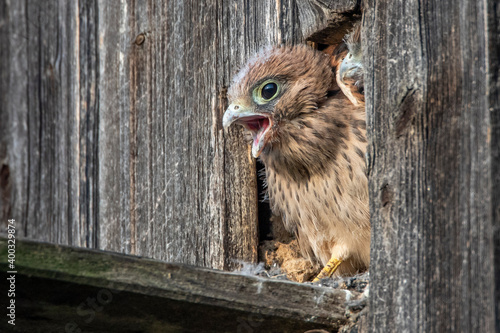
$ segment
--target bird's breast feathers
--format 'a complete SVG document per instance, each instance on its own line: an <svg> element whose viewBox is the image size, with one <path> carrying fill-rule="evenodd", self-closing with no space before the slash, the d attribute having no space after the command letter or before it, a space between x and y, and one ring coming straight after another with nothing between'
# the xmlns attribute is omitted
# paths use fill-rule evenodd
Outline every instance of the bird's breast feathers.
<svg viewBox="0 0 500 333"><path fill-rule="evenodd" d="M330 259L331 249L335 243L344 243L351 248L355 248L357 244L369 242L369 215L367 182L364 152L366 148L364 121L354 118L351 123L361 126L349 126L347 139L342 141L343 145L337 149L335 157L328 159L320 154L316 155L317 162L324 165L316 172L304 175L299 171L288 170L294 164L281 160L273 161L268 158L265 164L269 196L271 205L274 212L283 216L283 220L288 230L296 233L305 251L318 258L324 264ZM315 150L304 142L301 148L306 151ZM359 249L367 247L361 245Z"/></svg>

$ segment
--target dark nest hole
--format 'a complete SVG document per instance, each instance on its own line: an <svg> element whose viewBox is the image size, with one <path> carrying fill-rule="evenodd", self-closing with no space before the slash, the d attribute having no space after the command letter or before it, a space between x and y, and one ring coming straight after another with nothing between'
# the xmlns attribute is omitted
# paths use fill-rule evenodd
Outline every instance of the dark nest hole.
<svg viewBox="0 0 500 333"><path fill-rule="evenodd" d="M271 226L271 220L272 214L268 198L266 193L265 180L265 168L263 163L259 160L257 160L256 165L257 176L258 196L258 216L259 238L259 243L268 240L272 240L273 238Z"/></svg>

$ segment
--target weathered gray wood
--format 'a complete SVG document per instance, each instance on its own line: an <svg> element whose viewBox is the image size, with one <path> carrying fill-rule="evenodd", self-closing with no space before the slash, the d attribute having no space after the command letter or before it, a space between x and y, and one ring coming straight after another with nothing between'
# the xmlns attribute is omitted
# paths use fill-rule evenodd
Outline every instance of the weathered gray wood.
<svg viewBox="0 0 500 333"><path fill-rule="evenodd" d="M89 230L95 222L95 191L93 185L95 178L96 135L95 118L95 96L96 82L93 76L96 67L93 31L96 27L88 24L94 17L92 1L82 1L79 8L71 2L53 0L41 2L29 1L25 2L13 1L2 3L2 22L0 34L2 41L2 63L6 70L2 72L0 91L3 106L1 110L4 129L0 135L2 142L3 177L2 191L9 191L4 194L1 225L5 225L7 218L15 218L18 222L18 231L21 235L53 242L86 246L95 246L95 237L89 237Z"/></svg>
<svg viewBox="0 0 500 333"><path fill-rule="evenodd" d="M68 232L70 236L69 244L95 248L99 246L99 242L97 230L99 205L98 180L98 170L99 162L98 158L99 136L98 118L99 113L98 106L99 93L98 88L98 51L99 47L97 38L98 26L95 18L97 14L97 2L93 0L78 1L78 19L77 45L78 53L76 78L79 87L77 101L78 112L73 129L78 135L78 142L73 143L77 148L79 156L77 160L78 168L78 184L73 185L78 187L78 192L70 192L70 198L75 215L72 226L68 226ZM73 67L69 64L68 72L72 71ZM67 49L72 49L70 44Z"/></svg>
<svg viewBox="0 0 500 333"><path fill-rule="evenodd" d="M257 229L257 200L255 166L239 131L222 132L221 117L226 106L225 89L231 77L250 54L268 43L297 40L300 36L297 29L289 29L297 15L294 1L287 1L274 4L264 1L249 3L241 1L227 3L222 1L194 2L171 1L166 3L132 2L125 5L99 3L100 37L104 45L116 45L100 52L99 101L100 118L99 185L100 200L99 221L99 235L101 248L191 264L219 268L235 267L237 260L255 261L257 257L258 234Z"/></svg>
<svg viewBox="0 0 500 333"><path fill-rule="evenodd" d="M489 101L489 109L491 120L491 131L492 159L491 163L492 213L493 222L494 266L495 284L496 332L500 332L500 203L500 102L500 61L498 60L500 53L500 6L498 2L490 1L487 4L487 32L488 52L487 56L489 68L487 75L487 93Z"/></svg>
<svg viewBox="0 0 500 333"><path fill-rule="evenodd" d="M23 216L23 220L27 220L23 205L26 201L27 193L27 161L26 156L23 152L27 146L27 100L26 96L27 86L27 78L26 74L27 68L26 55L27 41L24 2L15 2L9 5L4 1L0 5L0 52L1 59L0 64L0 163L1 170L0 197L0 227L5 230L9 216ZM20 228L22 232L25 228Z"/></svg>
<svg viewBox="0 0 500 333"><path fill-rule="evenodd" d="M372 229L372 247L369 332L495 332L495 306L500 300L494 297L495 283L494 268L498 287L498 246L495 269L493 235L494 223L498 229L498 208L500 204L498 173L499 152L498 51L498 3L494 1L408 1L377 2L368 0L365 4L363 41L366 69L365 92L370 142L370 186Z"/></svg>
<svg viewBox="0 0 500 333"><path fill-rule="evenodd" d="M157 261L99 251L95 251L17 240L16 247L16 312L18 316L15 327L19 331L68 331L68 327L79 327L82 331L101 332L245 332L251 330L266 332L302 332L315 328L337 329L346 322L345 313L346 291L277 280L204 269L178 264L169 264ZM7 241L0 238L0 266L3 271L7 270ZM1 320L0 328L11 330L6 321ZM91 307L89 299L94 300L96 307Z"/></svg>
<svg viewBox="0 0 500 333"><path fill-rule="evenodd" d="M297 6L294 0L248 2L215 0L200 2L168 1L136 1L114 2L89 0L76 3L57 0L44 1L2 1L0 35L2 43L0 97L2 102L0 143L0 210L4 226L8 218L16 218L20 235L51 242L98 248L217 268L232 268L240 260L255 261L257 257L257 193L255 165L239 130L223 133L220 118L226 106L225 90L232 76L253 52L266 45L301 40Z"/></svg>
<svg viewBox="0 0 500 333"><path fill-rule="evenodd" d="M299 17L301 30L303 35L307 40L318 43L332 45L342 42L344 37L352 28L353 24L361 18L361 11L360 0L308 0L306 1L297 1L297 5L299 10Z"/></svg>

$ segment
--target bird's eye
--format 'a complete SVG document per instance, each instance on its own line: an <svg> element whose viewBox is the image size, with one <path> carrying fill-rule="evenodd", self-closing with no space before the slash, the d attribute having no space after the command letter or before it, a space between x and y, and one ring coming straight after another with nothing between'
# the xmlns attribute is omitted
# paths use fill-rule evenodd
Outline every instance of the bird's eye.
<svg viewBox="0 0 500 333"><path fill-rule="evenodd" d="M259 104L265 104L267 103L276 97L279 93L280 88L278 84L272 80L268 80L263 83L258 87L254 90L254 100Z"/></svg>
<svg viewBox="0 0 500 333"><path fill-rule="evenodd" d="M264 100L270 100L276 95L277 91L278 88L276 83L272 82L270 83L268 83L262 88L261 95Z"/></svg>

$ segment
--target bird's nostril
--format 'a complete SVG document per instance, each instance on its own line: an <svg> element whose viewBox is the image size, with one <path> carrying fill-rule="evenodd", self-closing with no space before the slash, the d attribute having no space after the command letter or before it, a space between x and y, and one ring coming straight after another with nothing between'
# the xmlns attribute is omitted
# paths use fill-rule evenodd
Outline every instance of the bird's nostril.
<svg viewBox="0 0 500 333"><path fill-rule="evenodd" d="M239 108L239 106L237 105L236 106L235 105L233 109L235 110L238 110Z"/></svg>

